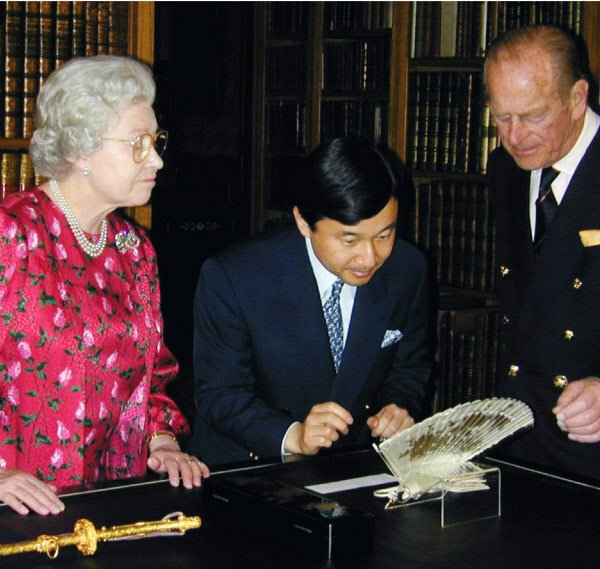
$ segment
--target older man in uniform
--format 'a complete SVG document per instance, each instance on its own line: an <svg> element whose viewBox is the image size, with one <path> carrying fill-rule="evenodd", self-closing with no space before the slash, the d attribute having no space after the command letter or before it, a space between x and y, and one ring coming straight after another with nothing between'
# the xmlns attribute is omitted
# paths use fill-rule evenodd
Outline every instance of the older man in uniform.
<svg viewBox="0 0 600 569"><path fill-rule="evenodd" d="M489 49L484 73L492 112L504 146L491 154L488 166L489 185L495 200L500 303L504 314L504 359L500 382L502 394L523 400L533 408L537 425L505 448L511 456L555 470L600 479L600 311L600 117L587 106L588 87L574 40L567 34L555 27L540 26L511 30Z"/></svg>

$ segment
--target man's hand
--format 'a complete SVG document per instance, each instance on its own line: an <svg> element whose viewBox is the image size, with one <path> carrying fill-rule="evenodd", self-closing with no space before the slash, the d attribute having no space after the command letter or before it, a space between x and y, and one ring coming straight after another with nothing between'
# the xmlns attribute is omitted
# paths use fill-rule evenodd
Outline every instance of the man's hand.
<svg viewBox="0 0 600 569"><path fill-rule="evenodd" d="M378 413L367 420L367 425L371 430L372 437L379 437L388 438L399 432L408 428L414 425L414 420L405 409L401 408L394 404L388 404Z"/></svg>
<svg viewBox="0 0 600 569"><path fill-rule="evenodd" d="M558 399L557 404L553 411L556 416L559 428L568 433L568 437L575 441L583 443L592 443L600 441L600 378L594 377L589 377L572 382L567 385Z"/></svg>
<svg viewBox="0 0 600 569"><path fill-rule="evenodd" d="M347 435L349 426L353 421L351 414L337 403L331 402L314 405L304 422L295 424L291 427L284 441L284 449L286 453L310 455L316 455L321 448L328 448L339 438L340 434Z"/></svg>
<svg viewBox="0 0 600 569"><path fill-rule="evenodd" d="M0 499L18 513L24 515L28 513L30 509L41 515L61 513L66 507L56 495L56 487L47 484L28 473L16 469L12 470L0 469Z"/></svg>

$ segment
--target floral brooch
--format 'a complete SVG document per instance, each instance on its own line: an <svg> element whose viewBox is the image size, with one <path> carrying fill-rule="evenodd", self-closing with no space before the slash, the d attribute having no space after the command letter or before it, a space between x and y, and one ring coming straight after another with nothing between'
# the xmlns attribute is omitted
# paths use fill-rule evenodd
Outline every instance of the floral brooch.
<svg viewBox="0 0 600 569"><path fill-rule="evenodd" d="M136 249L140 244L140 238L132 231L123 230L118 233L115 237L115 242L117 250L121 253L125 253L129 249Z"/></svg>

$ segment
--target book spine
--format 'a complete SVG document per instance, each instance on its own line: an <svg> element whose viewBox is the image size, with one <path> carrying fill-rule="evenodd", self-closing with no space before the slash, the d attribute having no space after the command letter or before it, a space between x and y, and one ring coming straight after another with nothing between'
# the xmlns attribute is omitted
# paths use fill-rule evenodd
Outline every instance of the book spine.
<svg viewBox="0 0 600 569"><path fill-rule="evenodd" d="M55 28L55 68L59 67L69 59L71 54L71 2L60 1L56 3Z"/></svg>
<svg viewBox="0 0 600 569"><path fill-rule="evenodd" d="M419 123L417 128L419 136L417 143L417 160L416 165L418 169L426 169L426 164L429 130L430 105L429 107L431 84L432 73L426 72L421 74L421 92L419 96L420 107L419 114Z"/></svg>
<svg viewBox="0 0 600 569"><path fill-rule="evenodd" d="M422 57L432 57L432 41L433 15L433 2L427 1L423 2L424 6L424 23L422 45Z"/></svg>
<svg viewBox="0 0 600 569"><path fill-rule="evenodd" d="M488 157L489 157L490 139L490 108L488 104L483 104L481 108L480 123L480 133L479 144L480 148L479 153L480 158L479 160L478 169L482 174L486 173Z"/></svg>
<svg viewBox="0 0 600 569"><path fill-rule="evenodd" d="M473 385L472 400L486 398L485 387L485 375L487 366L488 350L487 342L489 333L488 328L489 317L487 313L475 315L475 325L473 355Z"/></svg>
<svg viewBox="0 0 600 569"><path fill-rule="evenodd" d="M454 234L453 240L455 245L454 252L454 262L452 276L452 285L456 287L462 288L464 284L465 240L466 222L465 212L466 208L466 193L464 184L457 184L455 188L455 200L454 205L455 219L453 224Z"/></svg>
<svg viewBox="0 0 600 569"><path fill-rule="evenodd" d="M19 187L20 163L20 158L19 154L10 152L3 152L1 160L0 185L0 196L2 200L7 196L18 191Z"/></svg>
<svg viewBox="0 0 600 569"><path fill-rule="evenodd" d="M465 333L454 330L451 336L453 357L453 368L452 366L453 379L451 397L451 406L457 405L463 402L463 393L465 353Z"/></svg>
<svg viewBox="0 0 600 569"><path fill-rule="evenodd" d="M465 57L465 38L466 16L466 6L467 2L459 1L458 0L456 10L457 8L456 25L456 38L455 55L458 57Z"/></svg>
<svg viewBox="0 0 600 569"><path fill-rule="evenodd" d="M431 75L428 105L429 110L428 133L427 138L425 166L427 170L437 170L439 165L438 159L439 141L441 92L442 88L441 83L441 72L432 72Z"/></svg>
<svg viewBox="0 0 600 569"><path fill-rule="evenodd" d="M473 106L472 103L473 81L473 73L465 73L461 75L461 103L459 121L460 134L458 152L457 158L458 162L458 171L462 173L469 173L469 164L471 157L471 149L472 139L471 135Z"/></svg>
<svg viewBox="0 0 600 569"><path fill-rule="evenodd" d="M432 3L432 13L430 26L431 28L431 38L429 52L431 57L439 57L441 49L441 32L442 34L441 25L442 11L440 2Z"/></svg>
<svg viewBox="0 0 600 569"><path fill-rule="evenodd" d="M86 2L78 1L73 1L72 6L71 35L71 57L85 56L85 6Z"/></svg>
<svg viewBox="0 0 600 569"><path fill-rule="evenodd" d="M443 219L442 218L443 186L441 182L436 181L431 183L430 203L430 215L429 230L428 247L427 251L431 264L434 268L437 281L440 282L442 277L441 270L441 258L442 244L441 240Z"/></svg>
<svg viewBox="0 0 600 569"><path fill-rule="evenodd" d="M85 55L89 56L98 55L98 2L93 2L89 1L85 3Z"/></svg>
<svg viewBox="0 0 600 569"><path fill-rule="evenodd" d="M498 311L493 311L488 317L488 333L486 345L486 364L484 388L484 394L486 398L498 396L496 386L499 363L500 349L500 342L499 338L500 330L500 319Z"/></svg>
<svg viewBox="0 0 600 569"><path fill-rule="evenodd" d="M448 129L448 167L446 171L451 172L458 172L459 138L461 107L464 102L461 98L461 90L462 74L458 73L454 73L450 84L450 88L449 98L450 104L450 111Z"/></svg>
<svg viewBox="0 0 600 569"><path fill-rule="evenodd" d="M6 5L5 44L4 106L4 138L22 138L23 93L24 37L25 13L25 6L24 2L8 1Z"/></svg>
<svg viewBox="0 0 600 569"><path fill-rule="evenodd" d="M449 315L448 311L442 310L438 310L437 321L437 348L435 360L435 392L432 413L437 413L449 407L450 400L448 396L448 392L451 388L451 382L452 376L448 369L448 363L449 357L448 353L449 325Z"/></svg>
<svg viewBox="0 0 600 569"><path fill-rule="evenodd" d="M440 96L439 116L438 137L438 170L442 172L448 172L450 169L449 160L450 162L450 139L451 113L453 90L453 80L455 76L452 72L441 72L440 83L441 83Z"/></svg>
<svg viewBox="0 0 600 569"><path fill-rule="evenodd" d="M27 191L32 189L36 184L34 169L29 154L25 153L20 154L19 175L19 191Z"/></svg>
<svg viewBox="0 0 600 569"><path fill-rule="evenodd" d="M108 50L110 54L117 55L127 55L128 39L129 2L109 2L108 39Z"/></svg>
<svg viewBox="0 0 600 569"><path fill-rule="evenodd" d="M442 57L456 57L457 21L457 1L441 1L440 42L440 50L439 55Z"/></svg>
<svg viewBox="0 0 600 569"><path fill-rule="evenodd" d="M417 192L418 211L419 211L416 241L417 246L423 251L428 251L429 247L429 243L431 215L431 198L432 192L431 183L422 183L417 186Z"/></svg>
<svg viewBox="0 0 600 569"><path fill-rule="evenodd" d="M39 91L39 69L40 47L40 2L26 1L25 23L24 46L23 91L23 138L30 138L33 134L37 92Z"/></svg>
<svg viewBox="0 0 600 569"><path fill-rule="evenodd" d="M97 54L109 54L109 2L97 2L98 8L97 15Z"/></svg>
<svg viewBox="0 0 600 569"><path fill-rule="evenodd" d="M499 8L500 2L487 2L486 31L485 41L484 45L485 47L484 56L486 52L487 54L487 49L492 41L497 37L498 33L498 26Z"/></svg>
<svg viewBox="0 0 600 569"><path fill-rule="evenodd" d="M419 135L419 130L421 107L421 82L422 74L417 72L409 74L408 108L407 119L407 130L406 134L407 146L407 154L406 159L408 167L417 168L417 158Z"/></svg>
<svg viewBox="0 0 600 569"><path fill-rule="evenodd" d="M476 210L477 188L474 184L465 184L466 199L465 204L465 221L464 244L464 259L463 263L464 269L464 275L463 286L469 289L475 289L475 261L476 239Z"/></svg>
<svg viewBox="0 0 600 569"><path fill-rule="evenodd" d="M454 240L454 223L455 219L454 202L455 201L454 182L443 182L443 193L441 233L440 238L441 243L440 262L441 265L440 272L441 273L439 283L443 286L451 286L453 278L452 278L455 263L454 252L455 247Z"/></svg>
<svg viewBox="0 0 600 569"><path fill-rule="evenodd" d="M489 271L488 266L490 262L490 248L494 248L494 244L488 241L489 237L490 202L489 197L489 193L486 185L475 185L475 235L474 240L475 244L474 275L474 289L480 291L484 291L488 290L488 275Z"/></svg>
<svg viewBox="0 0 600 569"><path fill-rule="evenodd" d="M39 78L40 88L50 74L54 67L55 62L54 53L55 48L54 41L55 2L43 1L40 4L40 35L39 48L40 52L39 59Z"/></svg>
<svg viewBox="0 0 600 569"><path fill-rule="evenodd" d="M459 403L474 401L475 379L476 340L475 333L469 332L464 334L463 377L462 395L460 399Z"/></svg>

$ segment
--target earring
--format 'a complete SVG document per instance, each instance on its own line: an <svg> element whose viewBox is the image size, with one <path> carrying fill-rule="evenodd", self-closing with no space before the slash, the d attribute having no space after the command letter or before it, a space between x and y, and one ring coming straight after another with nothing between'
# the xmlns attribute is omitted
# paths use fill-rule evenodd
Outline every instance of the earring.
<svg viewBox="0 0 600 569"><path fill-rule="evenodd" d="M85 166L82 171L82 175L86 177L89 176L90 170L91 169L87 166Z"/></svg>

